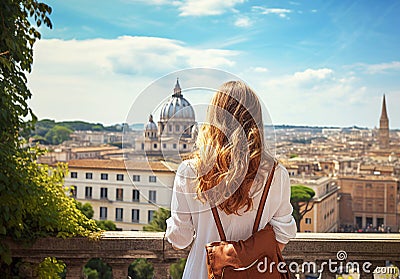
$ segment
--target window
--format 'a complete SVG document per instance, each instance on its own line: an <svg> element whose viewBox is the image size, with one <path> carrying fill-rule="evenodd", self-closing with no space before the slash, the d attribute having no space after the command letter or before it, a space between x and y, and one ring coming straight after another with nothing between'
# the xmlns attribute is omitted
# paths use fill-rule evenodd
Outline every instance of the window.
<svg viewBox="0 0 400 279"><path fill-rule="evenodd" d="M366 183L365 186L367 188L372 188L372 184L370 183Z"/></svg>
<svg viewBox="0 0 400 279"><path fill-rule="evenodd" d="M139 197L139 190L133 190L132 195L132 201L135 202L139 202L140 198Z"/></svg>
<svg viewBox="0 0 400 279"><path fill-rule="evenodd" d="M116 221L123 221L123 208L116 208L115 222Z"/></svg>
<svg viewBox="0 0 400 279"><path fill-rule="evenodd" d="M366 222L367 228L370 224L372 227L373 223L373 218L371 217L366 217Z"/></svg>
<svg viewBox="0 0 400 279"><path fill-rule="evenodd" d="M186 149L187 148L187 144L183 144L183 149Z"/></svg>
<svg viewBox="0 0 400 279"><path fill-rule="evenodd" d="M140 212L139 209L132 209L132 222L135 223L139 223L139 216Z"/></svg>
<svg viewBox="0 0 400 279"><path fill-rule="evenodd" d="M103 187L102 186L100 193L100 198L103 199L107 199L108 195L108 189Z"/></svg>
<svg viewBox="0 0 400 279"><path fill-rule="evenodd" d="M149 182L151 182L155 183L157 179L157 177L155 176L149 176Z"/></svg>
<svg viewBox="0 0 400 279"><path fill-rule="evenodd" d="M154 142L153 147L156 149L157 148L157 144L155 143Z"/></svg>
<svg viewBox="0 0 400 279"><path fill-rule="evenodd" d="M143 142L141 145L141 148L143 151L145 146Z"/></svg>
<svg viewBox="0 0 400 279"><path fill-rule="evenodd" d="M305 224L311 224L311 218L305 218Z"/></svg>
<svg viewBox="0 0 400 279"><path fill-rule="evenodd" d="M92 179L93 175L92 173L86 173L86 179Z"/></svg>
<svg viewBox="0 0 400 279"><path fill-rule="evenodd" d="M168 131L171 132L172 132L172 125L168 125Z"/></svg>
<svg viewBox="0 0 400 279"><path fill-rule="evenodd" d="M148 210L148 223L149 223L153 220L154 214L154 210Z"/></svg>
<svg viewBox="0 0 400 279"><path fill-rule="evenodd" d="M174 143L173 145L173 149L176 149L177 148L177 144Z"/></svg>
<svg viewBox="0 0 400 279"><path fill-rule="evenodd" d="M116 191L116 200L118 201L122 201L123 199L123 189L121 188L117 188Z"/></svg>
<svg viewBox="0 0 400 279"><path fill-rule="evenodd" d="M107 218L107 207L100 207L100 220L106 220Z"/></svg>
<svg viewBox="0 0 400 279"><path fill-rule="evenodd" d="M179 125L176 125L175 130L177 132L179 132L180 128Z"/></svg>
<svg viewBox="0 0 400 279"><path fill-rule="evenodd" d="M85 199L92 199L92 187L87 186L86 188L85 186Z"/></svg>
<svg viewBox="0 0 400 279"><path fill-rule="evenodd" d="M70 189L70 197L75 198L77 197L77 186L71 186Z"/></svg>
<svg viewBox="0 0 400 279"><path fill-rule="evenodd" d="M139 182L140 180L140 175L133 175L133 176L132 180L136 182Z"/></svg>
<svg viewBox="0 0 400 279"><path fill-rule="evenodd" d="M167 144L163 143L163 148L166 149L167 148Z"/></svg>
<svg viewBox="0 0 400 279"><path fill-rule="evenodd" d="M154 203L156 203L156 191L152 190L149 190L149 202Z"/></svg>
<svg viewBox="0 0 400 279"><path fill-rule="evenodd" d="M71 175L70 173L71 178L77 178L78 176L77 172L71 172Z"/></svg>
<svg viewBox="0 0 400 279"><path fill-rule="evenodd" d="M362 228L362 217L360 216L356 216L355 219L357 228Z"/></svg>
<svg viewBox="0 0 400 279"><path fill-rule="evenodd" d="M108 180L108 174L104 173L102 173L101 176L101 180Z"/></svg>
<svg viewBox="0 0 400 279"><path fill-rule="evenodd" d="M122 174L117 174L116 176L116 180L119 181L123 181L124 179L124 175Z"/></svg>

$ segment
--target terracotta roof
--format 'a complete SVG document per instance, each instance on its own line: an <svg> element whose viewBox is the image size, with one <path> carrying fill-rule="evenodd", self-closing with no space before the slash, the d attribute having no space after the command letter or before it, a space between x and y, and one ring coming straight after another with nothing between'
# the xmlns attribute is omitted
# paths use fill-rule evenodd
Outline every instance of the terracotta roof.
<svg viewBox="0 0 400 279"><path fill-rule="evenodd" d="M388 172L392 172L394 171L394 167L392 166L384 166L366 165L361 165L360 168L360 170L367 171L373 171Z"/></svg>
<svg viewBox="0 0 400 279"><path fill-rule="evenodd" d="M71 151L75 153L80 152L94 152L99 151L97 152L106 151L115 150L119 149L118 147L114 146L99 146L95 147L76 147L71 149Z"/></svg>
<svg viewBox="0 0 400 279"><path fill-rule="evenodd" d="M132 170L153 171L157 171L172 172L175 170L168 168L169 164L166 165L165 163L158 161L151 162L143 161L127 161L117 160L95 159L78 159L76 160L70 160L68 163L69 168L99 169L122 170Z"/></svg>

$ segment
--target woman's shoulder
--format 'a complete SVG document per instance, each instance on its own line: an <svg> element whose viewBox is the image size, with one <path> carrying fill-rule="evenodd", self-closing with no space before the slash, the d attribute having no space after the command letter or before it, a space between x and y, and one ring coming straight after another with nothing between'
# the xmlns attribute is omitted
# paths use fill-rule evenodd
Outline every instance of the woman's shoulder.
<svg viewBox="0 0 400 279"><path fill-rule="evenodd" d="M185 178L189 178L193 179L196 178L195 161L195 159L187 159L189 160L185 160L180 163L177 169L176 175L181 176Z"/></svg>
<svg viewBox="0 0 400 279"><path fill-rule="evenodd" d="M289 174L286 168L283 164L278 161L278 163L275 171L281 174L281 175L286 176L287 176L288 178Z"/></svg>

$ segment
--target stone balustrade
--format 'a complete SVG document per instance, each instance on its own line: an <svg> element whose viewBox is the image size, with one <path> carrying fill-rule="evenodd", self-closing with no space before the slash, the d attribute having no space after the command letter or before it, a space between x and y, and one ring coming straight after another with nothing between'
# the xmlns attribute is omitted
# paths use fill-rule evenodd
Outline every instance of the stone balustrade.
<svg viewBox="0 0 400 279"><path fill-rule="evenodd" d="M27 247L13 242L9 242L13 257L19 258L28 263L39 263L46 257L54 257L65 262L67 269L67 278L83 278L83 268L88 261L93 258L100 258L112 267L113 279L127 279L129 264L138 258L145 258L152 262L154 269L154 278L160 279L169 278L169 266L180 258L186 257L190 249L176 250L164 239L164 233L142 232L124 232L105 232L99 240L93 240L86 238L45 238L37 240L32 246ZM341 265L344 266L349 263L356 263L360 266L361 278L373 278L372 271L378 266L384 266L389 261L400 267L400 234L354 234L332 233L299 233L286 247L283 254L292 271L297 267L303 274L309 272L310 263L315 262L317 270L324 266L323 278L335 278L335 274L329 271ZM35 278L36 273L32 271L28 276Z"/></svg>

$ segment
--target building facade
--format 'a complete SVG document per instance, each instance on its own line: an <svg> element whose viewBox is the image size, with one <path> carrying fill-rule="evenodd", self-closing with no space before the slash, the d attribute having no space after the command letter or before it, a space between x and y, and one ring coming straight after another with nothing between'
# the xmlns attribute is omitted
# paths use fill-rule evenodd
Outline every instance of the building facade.
<svg viewBox="0 0 400 279"><path fill-rule="evenodd" d="M348 175L339 177L338 183L340 187L340 222L341 226L351 226L358 230L363 230L373 228L377 228L381 226L390 227L391 232L399 230L399 179L393 176L379 175Z"/></svg>
<svg viewBox="0 0 400 279"><path fill-rule="evenodd" d="M92 205L94 212L94 219L99 220L110 220L114 222L118 228L125 230L142 230L143 226L147 224L152 220L154 212L158 210L159 207L170 208L173 184L175 173L170 164L167 165L162 162L126 162L118 160L106 160L81 159L68 161L69 173L65 180L65 185L71 189L71 195L78 201L84 203L88 202Z"/></svg>
<svg viewBox="0 0 400 279"><path fill-rule="evenodd" d="M300 232L334 232L338 231L339 221L338 188L335 178L323 176L311 176L313 177L297 178L291 177L291 185L300 184L306 186L314 190L315 194L312 200L313 206L312 210L306 213L300 223Z"/></svg>

